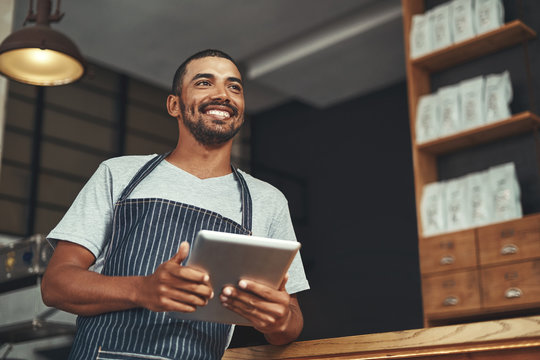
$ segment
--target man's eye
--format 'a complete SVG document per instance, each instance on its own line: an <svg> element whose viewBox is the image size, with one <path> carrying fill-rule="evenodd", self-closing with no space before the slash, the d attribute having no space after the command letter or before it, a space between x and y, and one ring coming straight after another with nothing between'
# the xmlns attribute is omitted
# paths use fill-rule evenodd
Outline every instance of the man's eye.
<svg viewBox="0 0 540 360"><path fill-rule="evenodd" d="M196 86L201 86L199 85L205 86L209 86L210 84L210 82L206 80L200 80L202 81L198 81L196 84Z"/></svg>
<svg viewBox="0 0 540 360"><path fill-rule="evenodd" d="M235 91L240 92L242 91L242 87L240 85L236 85L232 84L234 85L230 85L230 88L234 90Z"/></svg>

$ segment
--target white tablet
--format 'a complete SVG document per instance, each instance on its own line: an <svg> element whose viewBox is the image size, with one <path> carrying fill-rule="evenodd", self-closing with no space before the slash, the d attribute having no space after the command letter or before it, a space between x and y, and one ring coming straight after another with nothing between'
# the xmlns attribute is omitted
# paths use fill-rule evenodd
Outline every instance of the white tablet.
<svg viewBox="0 0 540 360"><path fill-rule="evenodd" d="M296 241L279 240L253 236L242 235L205 230L200 230L190 250L186 265L205 270L209 274L215 296L210 300L206 306L199 307L194 313L168 312L169 316L180 319L206 321L240 325L250 325L246 319L221 305L219 298L224 285L237 285L241 278L250 279L267 285L277 289L281 283L295 255L300 247L300 243Z"/></svg>

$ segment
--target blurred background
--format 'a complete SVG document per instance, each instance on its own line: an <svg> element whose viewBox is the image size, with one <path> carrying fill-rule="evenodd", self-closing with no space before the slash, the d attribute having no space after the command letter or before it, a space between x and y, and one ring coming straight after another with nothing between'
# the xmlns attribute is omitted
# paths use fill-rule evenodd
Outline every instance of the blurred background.
<svg viewBox="0 0 540 360"><path fill-rule="evenodd" d="M311 290L298 294L306 324L299 340L305 340L418 328L423 327L417 228L405 66L405 56L401 0L235 0L221 1L63 0L60 6L66 17L51 26L73 39L89 63L88 71L81 81L65 86L40 88L8 80L3 132L0 187L0 239L4 245L35 234L47 234L61 218L77 194L102 160L120 155L162 153L176 146L177 121L166 114L165 103L175 70L186 57L201 49L216 48L227 52L241 64L245 82L247 122L234 144L233 161L242 169L276 186L287 196ZM441 73L432 80L435 88L478 74L510 68L515 91L512 112L522 111L531 104L523 68L523 50L514 48L501 52L482 63L474 62ZM540 206L537 162L534 137L530 134L509 139L512 156L518 159L518 174L526 204L523 212L533 213ZM29 284L21 288L5 287L0 295L0 326L29 320L47 310L41 302L37 285ZM14 344L10 356L22 358L63 359L69 348L71 336L59 333ZM438 165L442 179L455 177L478 168L481 159L500 164L509 153L500 151L499 159L482 148L442 158ZM540 3L524 0L520 11L515 0L504 1L506 21L522 16L533 29L540 28ZM0 9L0 16L10 22L13 30L20 29L28 10L28 0L14 0ZM248 328L237 328L232 346L263 344L263 338ZM66 325L74 324L74 316L57 311L47 319ZM534 66L538 63L538 46L535 42L528 52ZM535 88L540 81L533 67ZM427 1L426 8L443 2ZM538 92L533 94L533 103L538 103Z"/></svg>

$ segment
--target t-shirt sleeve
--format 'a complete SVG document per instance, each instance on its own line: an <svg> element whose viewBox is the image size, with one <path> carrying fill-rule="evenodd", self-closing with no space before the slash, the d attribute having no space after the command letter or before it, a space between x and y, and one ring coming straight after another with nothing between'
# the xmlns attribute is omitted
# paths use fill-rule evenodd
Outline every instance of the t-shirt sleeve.
<svg viewBox="0 0 540 360"><path fill-rule="evenodd" d="M285 200L280 210L276 214L272 222L269 233L269 237L277 239L290 240L296 241L296 238L289 210L287 201ZM289 279L286 285L286 289L289 294L293 294L310 288L309 283L306 277L300 253L299 251L293 260L289 269Z"/></svg>
<svg viewBox="0 0 540 360"><path fill-rule="evenodd" d="M64 216L54 229L48 234L47 239L54 241L61 240L72 242L80 245L88 249L97 259L111 236L111 227L114 207L113 200L112 178L110 169L106 164L102 163L85 185L76 198Z"/></svg>

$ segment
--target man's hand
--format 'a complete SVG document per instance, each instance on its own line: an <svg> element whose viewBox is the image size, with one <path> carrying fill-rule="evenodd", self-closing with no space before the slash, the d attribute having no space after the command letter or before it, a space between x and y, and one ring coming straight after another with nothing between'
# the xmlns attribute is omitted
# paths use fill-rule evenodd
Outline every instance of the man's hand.
<svg viewBox="0 0 540 360"><path fill-rule="evenodd" d="M228 286L224 287L220 296L220 300L225 307L239 314L251 322L254 328L263 333L269 342L276 345L289 343L297 338L303 326L303 320L301 312L295 296L290 296L285 290L285 285L288 279L288 274L277 290L262 284L252 281L244 279L239 282L238 287Z"/></svg>
<svg viewBox="0 0 540 360"><path fill-rule="evenodd" d="M194 312L198 306L205 306L214 295L208 274L204 272L190 267L182 266L181 263L189 254L189 244L186 242L182 242L177 253L168 261L158 266L154 273L143 278L140 290L136 300L139 305L153 311L167 311Z"/></svg>

